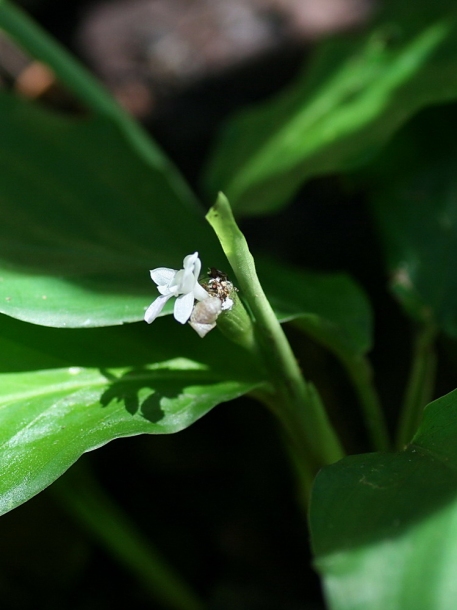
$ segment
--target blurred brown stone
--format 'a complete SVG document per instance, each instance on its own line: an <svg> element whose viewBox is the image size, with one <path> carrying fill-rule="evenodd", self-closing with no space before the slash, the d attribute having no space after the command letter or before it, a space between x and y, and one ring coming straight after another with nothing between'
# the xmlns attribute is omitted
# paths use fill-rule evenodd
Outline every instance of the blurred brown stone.
<svg viewBox="0 0 457 610"><path fill-rule="evenodd" d="M55 86L56 81L54 73L45 65L37 61L32 61L18 74L15 83L15 89L20 93L30 98L38 98L49 92L51 88Z"/></svg>
<svg viewBox="0 0 457 610"><path fill-rule="evenodd" d="M35 60L21 49L16 43L5 35L0 33L0 86L12 89L20 95L32 99L36 99L59 110L80 113L84 110L72 94L60 83L53 72L47 65Z"/></svg>
<svg viewBox="0 0 457 610"><path fill-rule="evenodd" d="M288 21L290 34L301 40L313 40L327 34L333 33L356 26L364 22L371 14L375 3L371 0L258 0L259 4L271 5L271 7L283 12Z"/></svg>
<svg viewBox="0 0 457 610"><path fill-rule="evenodd" d="M79 48L90 64L124 105L137 116L144 116L151 111L158 97L174 94L201 81L231 70L290 45L303 45L325 34L356 25L366 19L374 0L115 0L94 5L87 11L77 35ZM140 102L128 100L132 91L140 92ZM150 92L149 100L145 94L145 86Z"/></svg>

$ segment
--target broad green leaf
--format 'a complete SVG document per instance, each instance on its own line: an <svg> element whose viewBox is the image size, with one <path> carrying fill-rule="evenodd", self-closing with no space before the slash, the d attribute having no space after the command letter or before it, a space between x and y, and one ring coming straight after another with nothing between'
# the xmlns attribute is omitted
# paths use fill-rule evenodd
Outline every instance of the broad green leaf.
<svg viewBox="0 0 457 610"><path fill-rule="evenodd" d="M259 386L263 379L246 352L227 342L216 330L202 341L189 327L182 327L170 318L158 320L150 327L145 324L118 328L75 330L50 329L31 325L1 317L0 322L0 348L15 345L17 351L0 356L1 369L22 371L0 373L0 513L7 512L45 488L61 475L85 452L99 447L116 438L141 434L169 434L185 429L218 404L231 400ZM63 365L69 360L73 366L43 370L38 366L60 361ZM111 368L122 361L129 362L129 367ZM98 363L90 368L79 365L92 362ZM36 366L37 370L24 371L25 366Z"/></svg>
<svg viewBox="0 0 457 610"><path fill-rule="evenodd" d="M183 257L197 249L208 265L217 265L221 255L214 237L197 209L181 198L164 168L153 166L142 158L112 121L100 117L72 119L57 115L6 94L0 94L0 161L2 168L0 175L0 311L20 319L49 326L85 327L113 325L142 319L144 310L157 295L156 287L150 280L148 270L158 266L181 267Z"/></svg>
<svg viewBox="0 0 457 610"><path fill-rule="evenodd" d="M457 107L452 106L423 112L410 124L403 129L371 167L364 173L386 256L387 266L391 275L391 287L409 314L418 320L435 322L443 331L457 337L457 276L455 272L455 262L457 258L457 176L455 170L457 159L457 147L452 130L457 126Z"/></svg>
<svg viewBox="0 0 457 610"><path fill-rule="evenodd" d="M428 405L421 427L410 445L398 454L373 454L348 457L322 470L316 478L311 504L310 521L317 569L323 576L326 593L331 610L403 610L410 607L416 610L453 610L457 605L457 588L455 576L457 557L457 412L457 390Z"/></svg>
<svg viewBox="0 0 457 610"><path fill-rule="evenodd" d="M426 0L411 3L406 0L391 0L383 3L375 24L370 31L358 37L332 40L321 45L309 70L305 70L292 85L273 99L245 111L228 123L210 159L205 181L209 191L224 190L237 214L263 214L283 206L304 182L311 177L351 169L367 162L406 120L424 106L457 98L457 85L454 76L457 66L456 8L454 2L444 1L431 3Z"/></svg>
<svg viewBox="0 0 457 610"><path fill-rule="evenodd" d="M343 274L328 274L299 270L270 260L259 258L256 262L262 285L278 318L282 322L294 321L294 324L335 353L345 359L364 355L372 347L372 315L370 305L364 293L351 278Z"/></svg>
<svg viewBox="0 0 457 610"><path fill-rule="evenodd" d="M188 341L189 337L187 332L175 323L166 334L161 320L151 326L142 323L94 329L64 329L52 328L26 323L4 315L0 315L0 373L13 372L22 372L63 367L68 366L118 368L130 366L142 366L157 359L173 359L182 354L191 359L201 358L202 342ZM169 332L170 341L164 339Z"/></svg>

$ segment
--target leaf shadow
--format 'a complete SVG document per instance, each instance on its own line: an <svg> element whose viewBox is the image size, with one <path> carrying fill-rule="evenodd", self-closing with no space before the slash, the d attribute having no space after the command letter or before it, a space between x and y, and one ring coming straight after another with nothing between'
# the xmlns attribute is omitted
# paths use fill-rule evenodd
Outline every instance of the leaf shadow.
<svg viewBox="0 0 457 610"><path fill-rule="evenodd" d="M173 372L161 370L152 371L144 367L136 367L117 377L107 369L101 369L101 373L105 376L110 383L109 387L102 394L100 401L103 407L107 407L112 401L123 402L127 412L133 416L139 413L151 423L159 423L167 415L163 407L163 399L176 399L182 392L182 387L179 387L175 374L166 380L167 373Z"/></svg>

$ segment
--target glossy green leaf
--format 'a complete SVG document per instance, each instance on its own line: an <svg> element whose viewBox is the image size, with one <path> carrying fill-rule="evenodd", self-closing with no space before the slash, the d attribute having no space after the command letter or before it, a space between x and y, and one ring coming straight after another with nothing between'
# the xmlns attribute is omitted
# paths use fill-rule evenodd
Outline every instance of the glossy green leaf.
<svg viewBox="0 0 457 610"><path fill-rule="evenodd" d="M326 594L331 610L403 610L408 607L417 610L451 610L457 606L455 567L457 560L457 443L457 390L428 405L420 429L409 446L399 454L373 454L348 457L336 464L323 469L316 478L311 505L310 520L317 569L323 575Z"/></svg>
<svg viewBox="0 0 457 610"><path fill-rule="evenodd" d="M32 325L2 317L0 321L0 369L8 371L0 375L0 513L7 512L48 486L85 452L99 447L116 438L141 434L165 434L177 432L188 427L219 403L231 400L259 386L263 379L245 351L227 342L216 330L202 341L189 327L182 327L170 318L158 320L150 327L144 324L118 328L75 330L51 329ZM51 365L55 362L64 365L69 360L73 366L43 370L41 366ZM5 355L2 348L15 345L17 350ZM128 363L129 367L113 368L123 362ZM38 370L23 370L34 366Z"/></svg>
<svg viewBox="0 0 457 610"><path fill-rule="evenodd" d="M204 342L189 341L188 329L174 324L166 331L162 319L150 326L143 323L92 329L62 329L45 327L26 323L4 315L0 315L0 373L15 372L22 372L63 367L68 366L116 368L131 366L142 366L155 360L176 358L181 354L190 359L200 359Z"/></svg>
<svg viewBox="0 0 457 610"><path fill-rule="evenodd" d="M372 348L372 312L367 298L360 287L350 278L343 274L333 274L302 271L273 261L260 258L255 261L262 285L278 318L282 322L294 321L294 324L335 353L343 358L363 355Z"/></svg>
<svg viewBox="0 0 457 610"><path fill-rule="evenodd" d="M374 27L362 36L332 40L321 45L311 66L287 89L271 100L243 112L228 124L216 146L207 171L205 181L209 191L224 190L237 214L257 214L266 213L285 205L303 182L311 177L353 168L369 161L375 153L409 117L426 105L457 98L457 86L454 76L457 66L456 10L454 3L447 1L431 3L425 0L412 4L404 0L391 0L383 3Z"/></svg>
<svg viewBox="0 0 457 610"><path fill-rule="evenodd" d="M457 336L457 276L455 272L455 262L457 258L457 178L455 170L457 159L457 147L453 133L453 126L457 126L457 108L451 106L423 113L413 122L400 132L385 151L365 174L365 180L369 186L370 196L385 252L392 289L410 315L417 320L434 322L449 335Z"/></svg>
<svg viewBox="0 0 457 610"><path fill-rule="evenodd" d="M199 211L182 198L164 168L152 166L141 157L113 122L99 117L72 119L57 115L3 93L0 97L0 158L3 169L0 176L0 311L20 319L49 326L86 327L119 324L142 319L144 310L157 295L156 287L150 280L148 270L158 266L181 267L183 257L197 249L210 266L218 264L219 251L215 240Z"/></svg>

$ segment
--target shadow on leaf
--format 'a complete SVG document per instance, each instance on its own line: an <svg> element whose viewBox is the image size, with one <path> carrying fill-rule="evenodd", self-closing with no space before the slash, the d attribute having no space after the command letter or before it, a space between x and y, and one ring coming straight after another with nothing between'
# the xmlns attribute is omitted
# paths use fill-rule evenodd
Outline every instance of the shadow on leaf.
<svg viewBox="0 0 457 610"><path fill-rule="evenodd" d="M126 411L132 415L139 413L147 420L152 423L158 423L166 417L172 401L176 401L184 392L185 387L190 383L196 384L209 381L206 371L191 371L184 375L186 379L177 379L176 371L163 369L155 370L150 370L144 367L139 367L130 370L119 377L117 377L107 370L100 371L111 383L102 395L100 401L103 407L107 407L113 401L124 403ZM179 372L182 378L183 372Z"/></svg>

